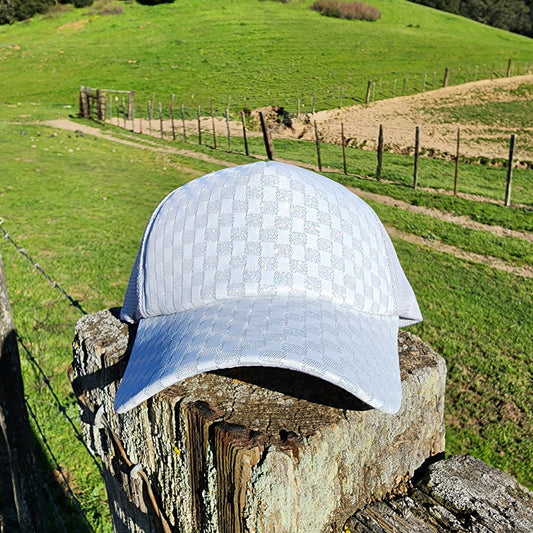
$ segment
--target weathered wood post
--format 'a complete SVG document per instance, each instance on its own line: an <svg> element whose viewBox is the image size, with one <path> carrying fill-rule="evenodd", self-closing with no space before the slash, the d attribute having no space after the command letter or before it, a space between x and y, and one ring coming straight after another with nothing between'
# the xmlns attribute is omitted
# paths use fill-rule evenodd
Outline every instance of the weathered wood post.
<svg viewBox="0 0 533 533"><path fill-rule="evenodd" d="M229 106L226 110L225 115L227 131L227 137L228 149L230 152L231 148L231 132L230 128L229 111L230 113Z"/></svg>
<svg viewBox="0 0 533 533"><path fill-rule="evenodd" d="M200 105L197 105L197 117L198 137L198 144L201 145L202 145L202 137L201 124Z"/></svg>
<svg viewBox="0 0 533 533"><path fill-rule="evenodd" d="M134 117L134 91L132 90L128 92L128 119L133 121Z"/></svg>
<svg viewBox="0 0 533 533"><path fill-rule="evenodd" d="M321 172L322 169L322 165L320 147L320 138L316 121L314 121L315 142L316 148L317 157L317 161L318 167Z"/></svg>
<svg viewBox="0 0 533 533"><path fill-rule="evenodd" d="M344 126L342 122L341 125L341 141L342 145L343 161L343 171L346 176L348 174L347 170L346 155L346 142L344 132Z"/></svg>
<svg viewBox="0 0 533 533"><path fill-rule="evenodd" d="M80 118L90 118L89 101L87 90L84 86L80 86L79 95L79 114Z"/></svg>
<svg viewBox="0 0 533 533"><path fill-rule="evenodd" d="M381 123L379 126L378 144L377 149L377 159L376 178L379 182L381 178L382 165L383 149L384 142L383 127Z"/></svg>
<svg viewBox="0 0 533 533"><path fill-rule="evenodd" d="M274 153L273 144L269 129L263 112L259 112L260 122L262 130L266 153L268 159L273 161L274 157Z"/></svg>
<svg viewBox="0 0 533 533"><path fill-rule="evenodd" d="M213 147L215 150L217 149L216 132L214 116L214 112L212 102L211 105L211 110L210 108L211 116L212 129L213 139Z"/></svg>
<svg viewBox="0 0 533 533"><path fill-rule="evenodd" d="M413 181L413 187L416 191L418 184L418 169L419 155L420 149L419 151L420 141L420 127L416 125L415 132L415 137L414 158Z"/></svg>
<svg viewBox="0 0 533 533"><path fill-rule="evenodd" d="M37 532L45 531L43 520L40 492L42 485L37 470L33 447L33 437L26 409L17 340L8 295L1 254L0 255L0 459L7 458L8 464L2 464L0 471L0 507L4 516L0 518L0 530L12 531Z"/></svg>
<svg viewBox="0 0 533 533"><path fill-rule="evenodd" d="M171 96L170 113L171 124L172 136L173 141L176 141L175 127L174 116L174 102L175 98L173 93Z"/></svg>
<svg viewBox="0 0 533 533"><path fill-rule="evenodd" d="M246 115L244 110L242 111L241 112L242 123L243 139L244 143L245 153L248 157L249 151L247 139L246 122Z"/></svg>
<svg viewBox="0 0 533 533"><path fill-rule="evenodd" d="M513 169L513 164L515 144L515 134L511 134L510 140L509 151L509 155L507 169L506 188L504 205L507 207L511 205L511 189Z"/></svg>
<svg viewBox="0 0 533 533"><path fill-rule="evenodd" d="M458 186L459 163L460 153L460 127L458 127L457 131L456 154L455 161L454 184L454 195L457 196Z"/></svg>
<svg viewBox="0 0 533 533"><path fill-rule="evenodd" d="M186 143L188 142L187 139L186 127L185 122L185 117L184 106L182 103L181 107L181 111L182 125L184 141Z"/></svg>
<svg viewBox="0 0 533 533"><path fill-rule="evenodd" d="M449 78L449 74L450 72L449 67L446 67L443 81L443 87L447 87Z"/></svg>
<svg viewBox="0 0 533 533"><path fill-rule="evenodd" d="M115 532L239 533L244 532L279 533L340 531L347 518L368 502L404 491L408 480L426 460L444 451L443 409L444 405L445 367L444 360L414 336L401 330L398 340L403 396L402 408L397 415L387 415L364 404L342 390L309 375L273 368L246 367L201 374L175 385L125 414L116 415L112 403L135 336L135 328L119 321L116 309L82 317L76 326L71 379L79 404L84 436L89 446L101 457Z"/></svg>
<svg viewBox="0 0 533 533"><path fill-rule="evenodd" d="M369 105L371 91L372 85L372 81L368 79L367 86L365 100L365 104Z"/></svg>

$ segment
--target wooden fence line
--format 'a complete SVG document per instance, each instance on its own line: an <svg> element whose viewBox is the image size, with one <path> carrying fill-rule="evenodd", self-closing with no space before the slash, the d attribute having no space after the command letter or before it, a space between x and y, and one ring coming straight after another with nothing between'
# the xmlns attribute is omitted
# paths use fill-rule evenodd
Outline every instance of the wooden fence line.
<svg viewBox="0 0 533 533"><path fill-rule="evenodd" d="M129 115L123 114L123 127L127 129L129 120L131 123L131 131L143 132L143 125L142 106L138 105L138 128L136 128L134 114L129 108L133 98L133 91L114 91L130 96L127 107L124 98L122 104L122 111L126 110ZM268 159L274 159L274 145L271 133L264 113L260 111L259 115L265 150ZM418 186L419 162L421 146L420 141L420 129L417 125L415 132L413 173L413 187L416 191ZM511 140L504 205L511 206L511 186L515 139L514 134ZM82 88L80 90L80 114L86 115L86 106L91 107L91 98L98 94L101 100L105 101L106 97L102 97L103 91ZM381 180L383 168L384 136L383 125L380 125L377 143L377 162L375 178ZM460 128L458 128L456 146L453 194L457 196L460 158ZM168 109L168 120L173 141L177 141L174 119L175 96L173 94ZM314 134L318 167L321 172L323 166L320 144L320 135L316 121L314 121ZM198 144L202 145L205 141L203 135L201 106L197 104L196 109L197 135ZM245 110L240 110L240 117L242 124L242 138L246 155L250 156L246 127L246 115ZM159 134L162 139L165 134L165 122L166 112L162 103L158 101L159 123ZM214 109L212 103L210 107L212 146L215 150L218 146ZM344 175L348 174L346 155L346 140L344 134L344 124L341 123L341 139ZM182 136L184 142L189 142L186 123L186 105L181 104ZM230 108L226 107L224 114L227 132L228 152L231 150ZM153 132L151 120L156 103L154 94L152 100L147 102L149 133ZM120 126L120 114L117 95L115 101L117 109L117 125ZM370 82L368 86L371 92L376 84ZM113 114L109 120L113 124ZM229 98L228 106L232 103ZM509 70L512 64L508 64Z"/></svg>

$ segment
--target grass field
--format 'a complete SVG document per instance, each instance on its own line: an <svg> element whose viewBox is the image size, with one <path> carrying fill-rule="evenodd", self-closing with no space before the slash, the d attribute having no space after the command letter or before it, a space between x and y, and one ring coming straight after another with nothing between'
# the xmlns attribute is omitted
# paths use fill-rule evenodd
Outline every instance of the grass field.
<svg viewBox="0 0 533 533"><path fill-rule="evenodd" d="M94 7L40 17L30 22L0 27L2 77L0 87L1 101L18 106L12 113L40 117L60 110L62 105L75 105L78 86L135 90L141 102L156 92L162 99L175 92L179 102L207 105L213 100L215 107L225 109L229 97L240 107L245 97L249 108L270 104L282 105L300 98L309 106L312 94L316 94L318 108L325 108L329 93L331 105L335 105L342 87L347 105L352 97L361 99L366 91L367 80L392 84L392 79L408 77L410 87L416 75L420 83L425 73L432 79L435 71L440 84L446 66L456 73L454 80L460 82L469 70L489 77L493 69L505 70L509 57L519 70L532 63L530 39L478 24L466 19L401 0L368 0L383 13L377 22L349 21L324 17L309 9L310 1L295 0L288 4L247 0L228 2L201 0L183 0L176 3L150 7L120 2L123 14L102 16Z"/></svg>
<svg viewBox="0 0 533 533"><path fill-rule="evenodd" d="M532 41L400 0L372 1L383 13L376 23L353 23L322 17L306 8L310 2L200 2L184 1L152 8L126 3L122 15L100 16L86 8L0 28L0 149L5 156L0 181L0 213L5 231L88 312L121 305L131 268L146 221L159 201L171 190L202 174L220 168L223 164L198 158L206 155L236 164L251 161L243 155L177 143L171 146L198 152L197 157L157 151L51 128L33 121L75 114L78 85L131 88L148 98L153 91L180 94L195 102L218 98L219 105L246 97L250 107L344 87L365 86L367 79L380 76L392 77L476 65L532 60ZM532 470L531 341L533 334L533 281L396 239L398 255L418 297L425 320L411 330L446 358L448 369L446 411L447 453L470 453L515 475L522 482L533 488ZM0 245L18 333L47 375L71 417L77 417L76 404L67 378L74 324L81 314L5 239ZM23 353L22 359L27 399L94 529L111 532L102 481L90 457L73 436L37 370ZM330 173L332 179L412 204L466 216L483 223L531 232L533 215L529 208L514 208L411 189L409 160L386 153L386 176L397 184ZM530 241L503 238L375 202L371 203L385 223L402 231L447 243L463 250L498 258L514 265L533 266L533 251ZM475 165L464 168L465 187L502 200L501 170ZM47 479L68 531L85 531L78 512L60 498L62 488L50 474ZM315 163L313 143L275 142L281 157L304 163ZM449 162L425 160L426 187L451 187ZM375 153L350 151L352 173L371 178L375 170ZM515 171L515 199L531 206L532 170ZM324 147L325 164L340 170L339 147ZM122 139L133 136L109 127L105 130ZM53 507L47 508L47 518L58 529ZM499 109L488 104L486 111L498 118Z"/></svg>

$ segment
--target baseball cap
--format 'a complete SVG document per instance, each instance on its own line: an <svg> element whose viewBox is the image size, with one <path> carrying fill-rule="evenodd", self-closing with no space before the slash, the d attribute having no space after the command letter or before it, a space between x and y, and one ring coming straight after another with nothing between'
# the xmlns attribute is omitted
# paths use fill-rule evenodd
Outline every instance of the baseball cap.
<svg viewBox="0 0 533 533"><path fill-rule="evenodd" d="M115 410L124 413L170 386L199 373L244 366L275 367L303 372L333 383L384 413L395 413L401 408L401 386L397 342L398 328L422 321L415 295L401 267L386 230L371 207L344 186L311 171L280 162L259 162L220 170L194 180L170 193L157 207L147 224L129 281L120 318L138 326L128 363L115 397Z"/></svg>

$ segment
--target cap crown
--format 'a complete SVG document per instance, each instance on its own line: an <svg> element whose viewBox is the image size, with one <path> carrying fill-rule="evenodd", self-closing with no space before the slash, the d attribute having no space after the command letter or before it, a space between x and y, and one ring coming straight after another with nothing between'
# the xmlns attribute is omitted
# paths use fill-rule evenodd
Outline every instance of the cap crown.
<svg viewBox="0 0 533 533"><path fill-rule="evenodd" d="M122 312L123 319L134 321L143 318L177 313L225 299L252 297L296 296L330 302L370 314L397 315L404 319L404 325L418 320L420 313L410 286L400 266L390 240L377 216L369 206L344 187L318 174L290 165L278 163L255 163L250 165L225 169L197 179L174 191L163 200L148 223L130 279Z"/></svg>

